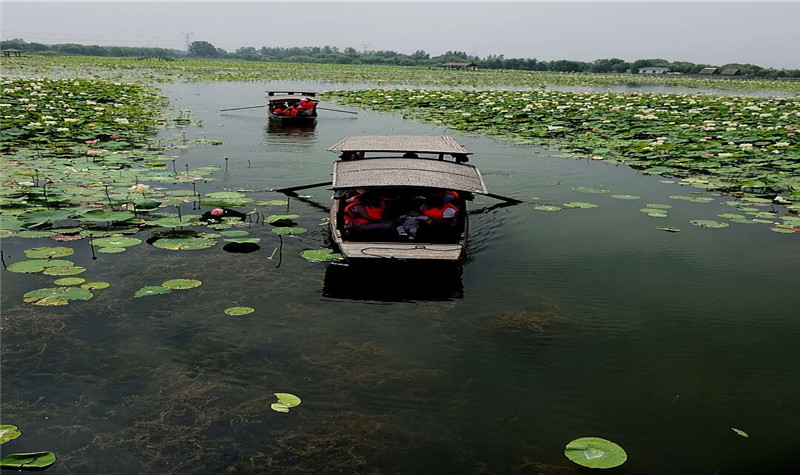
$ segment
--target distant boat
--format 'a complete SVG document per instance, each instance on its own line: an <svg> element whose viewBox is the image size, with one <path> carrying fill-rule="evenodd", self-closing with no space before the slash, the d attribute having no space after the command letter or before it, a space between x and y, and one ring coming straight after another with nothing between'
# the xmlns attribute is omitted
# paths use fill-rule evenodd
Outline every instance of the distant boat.
<svg viewBox="0 0 800 475"><path fill-rule="evenodd" d="M319 101L315 99L316 93L312 92L280 91L267 91L268 110L267 112L270 120L283 122L281 123L304 124L313 123L317 117L317 105ZM310 102L314 105L311 108L305 109L301 107L301 102ZM292 114L291 108L297 110L296 114Z"/></svg>

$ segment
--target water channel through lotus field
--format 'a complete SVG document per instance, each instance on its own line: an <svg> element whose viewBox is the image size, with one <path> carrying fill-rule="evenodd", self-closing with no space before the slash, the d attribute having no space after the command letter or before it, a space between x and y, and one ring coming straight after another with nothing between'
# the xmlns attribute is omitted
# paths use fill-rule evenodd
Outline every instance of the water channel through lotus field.
<svg viewBox="0 0 800 475"><path fill-rule="evenodd" d="M788 473L800 442L800 372L797 367L799 265L798 235L772 232L769 224L732 222L718 216L741 212L737 199L599 160L565 158L552 151L453 131L393 115L324 102L323 107L358 111L358 115L322 110L315 126L300 128L268 124L263 110L218 111L260 103L266 83L200 83L164 85L171 109L192 111L184 136L223 142L171 150L177 170L219 167L194 185L199 194L239 192L256 201L235 208L265 215L297 215L293 222L307 233L279 235L269 223L252 217L220 234L259 239L256 252L240 252L221 241L210 248L181 251L155 246L151 230L131 236L147 241L120 252L98 252L88 239L63 242L10 236L1 240L5 265L25 260L25 249L56 245L75 250L68 258L87 271L78 277L112 284L88 300L50 307L23 302L23 294L51 284L59 276L2 271L2 423L20 426L25 435L14 441L13 452L53 451L60 458L49 473L584 473L563 455L567 442L587 435L609 439L624 447L629 457L618 473ZM366 268L303 259L301 252L331 247L326 224L332 191L315 187L289 199L273 189L329 180L336 154L325 150L348 135L448 134L472 153L490 192L524 200L514 207L480 195L470 205L470 236L465 262L455 268L377 265ZM193 279L203 285L135 298L139 290L173 279ZM276 393L294 393L303 403L284 413L271 410ZM780 205L754 201L748 212L785 214ZM202 214L213 206L188 202L179 206L182 214ZM251 307L249 315L227 314L232 307ZM693 225L691 221L728 223L722 228ZM176 128L160 132L162 140L175 140Z"/></svg>

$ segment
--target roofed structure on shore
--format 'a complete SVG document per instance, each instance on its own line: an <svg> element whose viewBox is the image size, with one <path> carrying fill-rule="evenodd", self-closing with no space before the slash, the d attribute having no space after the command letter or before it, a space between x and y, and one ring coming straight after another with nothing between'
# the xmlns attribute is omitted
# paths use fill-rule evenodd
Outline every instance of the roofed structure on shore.
<svg viewBox="0 0 800 475"><path fill-rule="evenodd" d="M722 69L721 75L731 76L735 75L739 75L741 73L741 69L737 68L727 68L723 70Z"/></svg>
<svg viewBox="0 0 800 475"><path fill-rule="evenodd" d="M705 75L709 75L716 74L718 69L719 68L707 67L709 68L704 68L697 74Z"/></svg>

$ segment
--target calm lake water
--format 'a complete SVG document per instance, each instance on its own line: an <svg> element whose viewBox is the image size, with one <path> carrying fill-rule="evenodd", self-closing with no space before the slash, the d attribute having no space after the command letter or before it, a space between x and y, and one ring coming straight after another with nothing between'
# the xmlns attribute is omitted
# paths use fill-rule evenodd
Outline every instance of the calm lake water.
<svg viewBox="0 0 800 475"><path fill-rule="evenodd" d="M24 292L52 285L53 276L2 272L3 357L2 378L3 423L19 425L24 435L4 446L4 452L54 451L60 459L48 473L585 473L562 455L566 444L577 437L598 436L617 442L630 458L616 473L790 473L800 442L800 398L797 236L774 233L765 224L733 224L724 230L695 227L688 222L737 211L719 197L707 205L668 198L702 192L621 166L562 158L553 152L449 131L390 115L358 110L358 116L322 110L316 127L302 129L268 126L260 108L219 114L219 109L260 104L268 84L172 84L164 89L175 109L190 109L203 126L185 128L190 139L205 136L226 143L172 152L179 167L222 166L212 182L196 184L201 193L241 189L257 200L284 199L270 189L328 180L336 155L325 150L349 134L448 134L474 154L470 163L479 167L491 192L527 200L523 205L497 208L494 200L478 196L473 203L467 261L456 269L396 266L355 269L343 265L308 262L298 256L304 250L330 246L324 221L331 192L321 187L286 206L257 208L269 214L296 214L308 234L278 238L269 225L253 224L247 231L263 240L257 253L226 253L220 244L208 250L174 252L142 244L120 254L92 254L87 240L64 243L77 251L68 258L89 269L80 277L112 283L91 300L62 307L35 307L21 302ZM135 290L174 278L202 279L201 288L133 299ZM23 249L52 244L51 240L3 238L3 255L8 264L24 259ZM296 394L303 403L286 414L270 410L276 391ZM591 201L598 208L542 212L533 206ZM667 218L652 218L638 211L646 203L672 204ZM641 197L628 201L574 190L588 186ZM222 310L235 305L255 307L255 314L229 318ZM653 226L678 226L680 233L657 231ZM325 107L356 110L327 103Z"/></svg>

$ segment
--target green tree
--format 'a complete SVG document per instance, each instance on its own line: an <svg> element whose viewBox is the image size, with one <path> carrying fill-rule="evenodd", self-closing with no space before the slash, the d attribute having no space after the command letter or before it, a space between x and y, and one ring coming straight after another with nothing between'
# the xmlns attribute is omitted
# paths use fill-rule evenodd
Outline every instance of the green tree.
<svg viewBox="0 0 800 475"><path fill-rule="evenodd" d="M216 47L210 43L206 41L193 41L189 46L189 54L194 56L205 57L215 57L218 55L218 51Z"/></svg>

